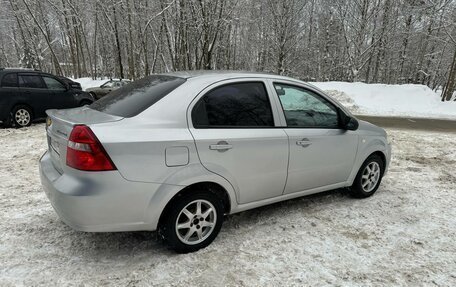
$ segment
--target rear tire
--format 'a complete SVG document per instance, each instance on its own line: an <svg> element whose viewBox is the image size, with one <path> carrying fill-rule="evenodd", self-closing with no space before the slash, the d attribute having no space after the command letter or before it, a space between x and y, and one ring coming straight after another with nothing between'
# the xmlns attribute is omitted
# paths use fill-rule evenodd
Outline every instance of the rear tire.
<svg viewBox="0 0 456 287"><path fill-rule="evenodd" d="M350 188L351 195L357 198L366 198L372 196L377 190L381 182L384 172L385 164L382 159L379 155L373 154L367 158L360 168L352 186Z"/></svg>
<svg viewBox="0 0 456 287"><path fill-rule="evenodd" d="M10 123L12 123L14 127L18 128L30 126L32 122L33 118L33 115L31 110L28 106L22 105L18 105L13 108L11 112L11 116Z"/></svg>
<svg viewBox="0 0 456 287"><path fill-rule="evenodd" d="M2 129L3 128L7 128L11 127L11 118L9 115L6 119L5 118L1 124Z"/></svg>
<svg viewBox="0 0 456 287"><path fill-rule="evenodd" d="M89 93L93 98L95 101L99 99L99 97L97 97L97 95L93 92L89 92Z"/></svg>
<svg viewBox="0 0 456 287"><path fill-rule="evenodd" d="M209 245L216 237L221 229L224 213L224 208L221 200L213 193L201 191L196 191L191 193L182 195L176 199L169 205L162 218L159 229L159 232L168 247L179 253L187 253L196 251Z"/></svg>

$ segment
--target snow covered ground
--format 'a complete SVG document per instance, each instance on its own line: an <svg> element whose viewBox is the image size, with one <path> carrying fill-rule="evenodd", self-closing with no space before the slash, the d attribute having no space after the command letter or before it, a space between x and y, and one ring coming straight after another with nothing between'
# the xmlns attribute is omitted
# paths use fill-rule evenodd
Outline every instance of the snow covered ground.
<svg viewBox="0 0 456 287"><path fill-rule="evenodd" d="M227 217L219 237L207 248L193 254L179 255L169 251L154 239L154 232L104 233L86 233L74 231L60 222L40 186L37 163L40 156L46 149L44 125L38 124L27 129L0 129L0 207L0 286L27 285L60 286L65 284L95 286L103 285L132 286L159 285L190 286L242 285L247 286L333 285L346 286L456 286L456 154L452 147L456 146L456 135L452 134L398 130L388 130L393 146L393 158L389 172L375 196L364 200L352 199L341 190L285 202Z"/></svg>
<svg viewBox="0 0 456 287"><path fill-rule="evenodd" d="M442 102L440 98L440 93L435 92L425 85L406 84L400 85L373 84L340 82L312 82L312 84L325 91L338 100L348 108L355 114L366 115L408 117L456 119L456 101L446 102Z"/></svg>

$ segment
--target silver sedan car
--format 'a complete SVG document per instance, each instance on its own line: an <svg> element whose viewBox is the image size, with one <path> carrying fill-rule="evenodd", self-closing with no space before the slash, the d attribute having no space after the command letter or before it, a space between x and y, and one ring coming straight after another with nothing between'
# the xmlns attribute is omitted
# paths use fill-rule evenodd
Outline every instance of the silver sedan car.
<svg viewBox="0 0 456 287"><path fill-rule="evenodd" d="M352 195L361 198L370 196L377 190L390 162L391 148L384 130L367 122L358 120L340 104L320 90L299 80L276 75L236 72L180 72L176 73L149 76L117 90L89 106L66 110L49 110L46 129L49 150L40 158L40 175L45 192L60 218L74 229L91 232L157 230L169 247L179 252L192 252L209 245L219 233L224 216L273 203L328 190L348 187Z"/></svg>

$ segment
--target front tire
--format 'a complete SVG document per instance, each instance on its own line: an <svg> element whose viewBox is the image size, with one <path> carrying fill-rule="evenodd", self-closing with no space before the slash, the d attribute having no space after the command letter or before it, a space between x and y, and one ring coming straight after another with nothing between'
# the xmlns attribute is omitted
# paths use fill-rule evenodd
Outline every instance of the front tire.
<svg viewBox="0 0 456 287"><path fill-rule="evenodd" d="M353 184L350 188L351 193L353 197L360 198L366 198L373 195L377 190L381 182L383 176L385 165L382 159L379 155L373 154L367 158L360 168Z"/></svg>
<svg viewBox="0 0 456 287"><path fill-rule="evenodd" d="M19 105L19 106L14 107L11 113L11 118L10 122L17 128L26 127L31 125L33 118L32 112L30 108L27 106L23 105Z"/></svg>
<svg viewBox="0 0 456 287"><path fill-rule="evenodd" d="M193 193L185 194L173 201L167 210L160 225L160 232L166 244L172 249L179 253L187 253L196 251L209 245L217 236L221 228L224 214L224 210L222 202L215 194L208 192L195 192Z"/></svg>

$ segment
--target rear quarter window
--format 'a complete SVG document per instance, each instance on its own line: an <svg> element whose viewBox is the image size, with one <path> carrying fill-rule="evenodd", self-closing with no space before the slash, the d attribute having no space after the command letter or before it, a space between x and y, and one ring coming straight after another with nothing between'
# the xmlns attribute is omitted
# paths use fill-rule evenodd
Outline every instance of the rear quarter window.
<svg viewBox="0 0 456 287"><path fill-rule="evenodd" d="M137 115L151 106L178 87L183 84L186 80L178 77L163 75L152 75L131 83L109 93L108 95L93 103L89 107L95 110L109 114L124 117L132 117Z"/></svg>
<svg viewBox="0 0 456 287"><path fill-rule="evenodd" d="M4 75L2 80L1 83L1 87L18 87L18 83L17 74L15 73L9 73Z"/></svg>

